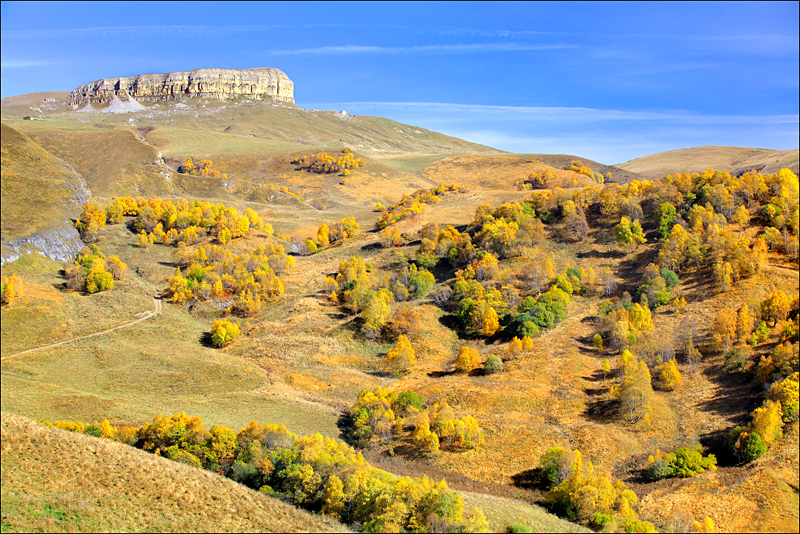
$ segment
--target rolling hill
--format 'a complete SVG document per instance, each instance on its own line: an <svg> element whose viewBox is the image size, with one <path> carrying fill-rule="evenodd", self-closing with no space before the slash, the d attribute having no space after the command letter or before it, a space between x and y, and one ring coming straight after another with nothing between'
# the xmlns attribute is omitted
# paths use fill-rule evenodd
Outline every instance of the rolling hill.
<svg viewBox="0 0 800 534"><path fill-rule="evenodd" d="M314 515L252 490L218 475L141 451L124 444L47 427L27 418L2 412L2 532L48 531L53 532L200 531L235 532L348 532L346 528L324 516Z"/></svg>
<svg viewBox="0 0 800 534"><path fill-rule="evenodd" d="M275 230L253 229L228 242L210 232L191 246L201 270L180 255L179 239L138 247L135 216L101 228L98 245L104 254L117 256L130 267L112 290L91 294L65 290L64 263L31 255L2 266L22 279L25 292L2 309L3 529L84 530L139 529L221 530L338 528L219 478L118 445L48 429L21 417L143 424L159 412L196 414L209 423L239 428L251 420L285 425L296 434L351 439L348 411L362 390L415 391L431 406L444 398L457 418L472 416L484 431L485 443L473 449L421 451L410 433L417 423L390 426L388 446L376 433L363 451L371 463L390 473L447 480L469 506L482 506L494 532L517 520L544 532L582 529L542 510L547 490L538 478L541 457L553 447L577 448L598 473L622 482L639 496L636 513L660 529L674 529L676 519L711 517L721 530L797 530L797 420L786 423L783 438L758 460L745 465L724 457L727 432L750 421L766 393L756 369L795 331L796 311L766 330L763 339L747 338L762 319L762 303L777 290L797 294L797 255L791 256L792 220L786 216L767 247L765 208L778 201L786 214L796 208L796 181L768 176L756 199L729 196L748 211L738 223L722 217L726 195L703 199L658 180L650 189L629 182L710 167L735 173L755 167L766 173L797 163L797 151L704 147L654 154L613 167L571 155L509 154L389 120L243 99L222 102L205 99L150 103L139 113L109 114L96 104L83 113L66 108L66 94L47 93L3 99L3 227L17 233L42 196L41 225L74 209L64 184L79 174L103 208L116 196L151 197L219 202L243 212L250 207ZM169 301L176 271L197 282L216 268L198 248L213 245L220 254L258 254L253 250L286 246L294 265L281 275L281 293L254 312L235 316L233 281L211 298ZM720 457L719 468L688 478L645 479L643 466L648 455L695 444ZM634 424L624 416L618 393L625 379L624 348L629 346L652 371L651 423ZM718 311L745 307L758 316L749 329L740 367L734 369L714 338ZM669 274L661 271L664 245L654 207L674 201L675 217L697 241L695 257L685 245ZM559 313L538 310L529 351L513 353L514 320L558 285ZM418 190L433 191L442 183L463 186L421 203L383 234L376 225L385 210ZM365 332L366 313L349 300L356 290L390 296L384 328L370 338ZM343 156L346 145L364 164L347 172L315 173L291 162L303 155ZM467 295L499 309L497 329L491 333L461 309ZM389 354L400 330L405 328L417 356L403 371L389 368ZM212 322L223 317L240 323L242 335L223 349L209 343ZM616 240L622 215L640 219L643 241L623 250ZM351 217L361 226L355 235L328 243L317 230ZM684 380L677 390L659 386L662 356L673 359ZM283 266L254 261L238 268L229 260L225 275L261 275ZM599 174L611 173L621 186L602 189L598 178L563 168L578 159ZM178 173L187 158L212 160L217 176ZM468 345L482 360L469 372L454 371L456 355ZM549 171L551 190L527 190L522 180ZM364 263L364 275L344 283L348 261ZM428 288L412 290L411 276L429 267ZM721 289L717 262L739 270ZM660 276L663 288L648 294L644 276ZM700 356L691 362L683 344L687 331ZM163 310L138 323L154 307L153 295L164 295ZM79 467L94 475L84 490L74 473ZM483 366L492 356L502 364L494 374ZM309 239L319 246L316 253L302 251ZM542 271L543 283L536 287L533 273ZM763 264L748 267L757 251ZM729 187L720 173L715 185ZM43 120L21 120L33 112Z"/></svg>
<svg viewBox="0 0 800 534"><path fill-rule="evenodd" d="M724 171L737 175L753 170L766 174L773 174L782 168L788 168L798 173L798 150L781 151L765 149L719 146L702 146L658 153L637 158L615 166L639 174L647 178L653 178L671 173L702 172L708 168Z"/></svg>

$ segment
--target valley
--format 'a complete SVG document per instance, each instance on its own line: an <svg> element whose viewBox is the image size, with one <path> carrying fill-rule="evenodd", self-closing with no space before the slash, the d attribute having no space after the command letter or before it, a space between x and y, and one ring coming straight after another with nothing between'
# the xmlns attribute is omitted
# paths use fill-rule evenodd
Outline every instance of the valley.
<svg viewBox="0 0 800 534"><path fill-rule="evenodd" d="M41 481L41 469L67 473L73 464L34 465L20 451L23 435L47 436L24 446L73 450L77 466L91 446L116 470L160 470L180 496L217 483L199 477L217 477L243 495L246 523L219 514L202 528L249 529L282 510L281 528L301 530L475 529L550 532L619 529L630 531L703 529L709 519L718 531L798 531L797 358L798 340L798 153L711 146L653 155L612 167L570 155L511 154L386 119L299 108L291 101L199 98L152 102L136 113L105 113L99 102L83 113L70 108L68 92L3 98L3 287L18 276L22 291L2 306L3 530L108 528L76 517L97 517L106 508L77 506L73 481L61 489L42 484L21 500L22 469ZM339 473L382 481L371 502L400 502L393 477L444 479L463 510L421 514L419 504L369 517L331 505L331 467L319 468L314 494L304 495L240 444L250 421L285 426L305 455L306 437L332 438L329 454L348 458ZM190 469L109 440L47 428L32 421L76 421L142 429L160 415L184 414L233 431L229 462L178 442L166 444L184 450L206 469ZM74 228L82 220L81 238L107 263L114 256L128 267L110 290L69 289L72 258L7 245L54 228ZM648 478L648 457L696 446L717 459L715 467L689 476ZM320 154L358 158L363 165L336 172L310 172L291 161ZM761 454L745 462L742 441L767 427L776 434ZM240 334L220 348L212 339L212 323L225 319L238 325ZM544 457L555 447L565 451L556 483L546 482ZM31 520L44 505L68 511L49 522ZM149 480L147 508L167 501ZM759 422L757 410L775 410L780 424ZM412 358L396 358L404 337L413 349ZM474 350L478 361L458 360L464 346ZM405 391L422 398L418 405L400 403ZM668 364L678 370L679 385L665 378ZM261 475L236 475L236 461ZM105 264L88 259L85 277ZM464 436L472 420L483 438ZM128 511L127 529L142 524ZM366 389L376 399L358 407ZM190 517L176 524L199 529ZM299 507L315 512L312 525Z"/></svg>

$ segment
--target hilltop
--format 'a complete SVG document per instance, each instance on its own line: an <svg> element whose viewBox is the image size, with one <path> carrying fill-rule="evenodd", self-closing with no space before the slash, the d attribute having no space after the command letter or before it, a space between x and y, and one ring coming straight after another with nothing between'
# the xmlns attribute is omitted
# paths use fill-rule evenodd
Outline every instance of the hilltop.
<svg viewBox="0 0 800 534"><path fill-rule="evenodd" d="M678 172L703 172L707 167L737 175L753 170L766 174L774 173L783 168L788 168L798 173L798 150L781 151L765 149L719 146L703 146L663 152L641 157L616 165L616 167L639 174L647 178L652 178Z"/></svg>

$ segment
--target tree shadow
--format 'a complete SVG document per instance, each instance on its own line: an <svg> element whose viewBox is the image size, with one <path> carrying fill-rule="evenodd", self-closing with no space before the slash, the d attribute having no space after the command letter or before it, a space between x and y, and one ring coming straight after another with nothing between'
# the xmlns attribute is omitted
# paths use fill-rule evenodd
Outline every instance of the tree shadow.
<svg viewBox="0 0 800 534"><path fill-rule="evenodd" d="M748 422L750 413L759 405L762 393L762 387L747 373L730 373L725 371L722 364L714 364L706 367L701 371L708 381L716 385L717 390L711 398L698 404L698 408L702 411L713 413L724 417L734 425L743 425Z"/></svg>
<svg viewBox="0 0 800 534"><path fill-rule="evenodd" d="M719 467L735 466L740 464L738 460L726 446L726 442L728 434L734 427L723 429L716 429L700 436L699 441L706 453L712 453L716 456Z"/></svg>
<svg viewBox="0 0 800 534"><path fill-rule="evenodd" d="M605 374L601 371L603 370L597 370L593 372L591 376L586 376L582 379L592 382L600 382L605 380L606 379Z"/></svg>
<svg viewBox="0 0 800 534"><path fill-rule="evenodd" d="M201 334L200 338L200 342L202 346L209 348L215 348L212 341L212 334L209 332L205 332Z"/></svg>
<svg viewBox="0 0 800 534"><path fill-rule="evenodd" d="M613 259L620 258L625 256L624 252L620 250L601 251L594 249L587 252L580 252L576 254L576 257L581 259L585 258L604 259Z"/></svg>
<svg viewBox="0 0 800 534"><path fill-rule="evenodd" d="M619 414L620 402L616 399L599 399L592 402L588 403L585 411L585 415L594 422L603 423L613 423L617 419Z"/></svg>
<svg viewBox="0 0 800 534"><path fill-rule="evenodd" d="M361 249L364 252L376 251L381 249L384 247L379 243L370 243L362 246Z"/></svg>
<svg viewBox="0 0 800 534"><path fill-rule="evenodd" d="M540 468L534 468L511 475L511 480L513 485L524 489L534 490L536 489L546 491L547 489L546 485L542 482L543 476L543 470Z"/></svg>
<svg viewBox="0 0 800 534"><path fill-rule="evenodd" d="M457 333L458 338L464 340L471 340L478 339L478 336L467 334L460 328L461 324L457 317L453 314L444 314L438 318L441 325Z"/></svg>

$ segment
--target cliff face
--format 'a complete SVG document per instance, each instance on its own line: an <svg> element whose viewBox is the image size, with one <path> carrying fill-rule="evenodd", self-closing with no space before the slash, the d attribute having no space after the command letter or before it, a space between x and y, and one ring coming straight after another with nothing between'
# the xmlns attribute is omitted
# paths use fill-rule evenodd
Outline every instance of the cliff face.
<svg viewBox="0 0 800 534"><path fill-rule="evenodd" d="M139 101L159 101L176 100L186 97L213 97L223 99L231 97L242 96L258 100L270 98L293 103L294 86L292 81L280 69L268 68L258 68L246 70L220 69L201 69L190 71L135 76L122 78L102 79L77 88L70 93L69 106L80 106L88 103L107 103L115 97L125 99L130 96Z"/></svg>

